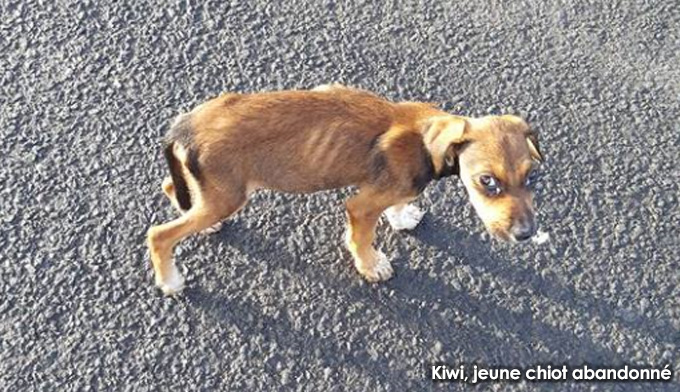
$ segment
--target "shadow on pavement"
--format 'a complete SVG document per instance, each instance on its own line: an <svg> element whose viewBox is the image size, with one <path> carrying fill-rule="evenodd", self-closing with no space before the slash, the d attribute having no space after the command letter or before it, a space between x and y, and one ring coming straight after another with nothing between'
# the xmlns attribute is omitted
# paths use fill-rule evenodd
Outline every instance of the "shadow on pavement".
<svg viewBox="0 0 680 392"><path fill-rule="evenodd" d="M429 363L442 359L450 362L466 358L490 365L519 366L536 365L540 359L557 363L580 364L584 363L612 365L623 362L623 357L588 338L535 319L530 310L519 312L502 307L496 303L472 297L465 290L457 290L444 280L431 277L407 268L408 263L396 260L402 270L396 278L380 286L351 284L347 279L358 279L358 275L329 274L321 268L311 267L285 249L273 248L258 230L243 229L238 222L230 222L214 241L225 241L241 251L255 262L268 262L271 268L284 268L295 274L302 274L346 296L345 302L359 302L368 308L377 309L391 323L421 339L420 343L431 347L432 342L440 342L445 349L441 354L422 359L422 381L428 381L427 367ZM257 304L202 292L199 287L187 290L187 295L197 298L196 302L215 322L237 325L242 331L260 327L268 338L276 341L278 347L293 347L301 352L300 358L313 358L321 352L329 366L352 367L372 378L406 379L403 370L392 369L380 361L372 360L366 349L375 337L348 334L324 336L310 333L305 327L296 331L291 320L284 315L275 318L261 314ZM502 264L509 275L502 277L510 281L519 280L540 295L547 296L567 307L573 308L586 318L598 317L605 322L615 322L645 334L640 328L650 328L651 321L645 320L642 325L632 325L614 315L614 310L592 298L588 298L541 276L528 268L508 267L507 263L481 251L488 246L466 234L422 236L415 232L416 238L431 246L447 249L451 247L451 238L467 238L461 242L456 241L456 252L462 252L464 258L493 267ZM464 319L474 319L475 323L457 322L454 313L465 314ZM421 307L422 302L441 304L439 310ZM456 228L444 225L442 232L451 233L462 232ZM393 296L383 295L384 287L393 289ZM455 349L455 357L448 356L447 348ZM560 353L554 357L546 358L545 350L551 353ZM351 345L342 344L345 338L351 340ZM442 313L443 308L455 311ZM666 340L654 335L659 342ZM543 347L543 353L539 352L538 347Z"/></svg>
<svg viewBox="0 0 680 392"><path fill-rule="evenodd" d="M492 254L487 252L488 246L475 237L466 235L460 236L454 235L453 238L463 238L455 243L458 252L461 252L465 260L474 260L474 263L486 266L485 270L496 271L503 270L502 278L512 282L516 281L528 286L535 295L539 295L549 299L577 312L583 318L588 320L597 318L600 322L609 325L616 324L644 336L649 336L658 344L669 344L680 339L680 331L673 327L669 319L651 319L638 312L632 315L623 315L621 310L602 300L579 292L573 288L565 286L553 278L543 276L532 268L515 265L499 259ZM446 249L451 247L450 236L435 235L433 236L415 236L418 240L436 248ZM446 233L454 233L462 230L437 220L434 224L438 227L437 232Z"/></svg>

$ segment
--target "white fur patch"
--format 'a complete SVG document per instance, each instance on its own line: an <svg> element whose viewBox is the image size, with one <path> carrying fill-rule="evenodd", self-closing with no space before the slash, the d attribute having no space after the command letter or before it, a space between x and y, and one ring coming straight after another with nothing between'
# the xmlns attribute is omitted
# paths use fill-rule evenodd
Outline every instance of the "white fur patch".
<svg viewBox="0 0 680 392"><path fill-rule="evenodd" d="M209 227L201 231L200 233L204 235L209 235L214 234L220 231L224 223L220 221Z"/></svg>
<svg viewBox="0 0 680 392"><path fill-rule="evenodd" d="M323 92L341 88L346 88L345 86L339 83L329 83L331 84L326 84L320 85L312 89L311 91L319 91Z"/></svg>
<svg viewBox="0 0 680 392"><path fill-rule="evenodd" d="M350 226L347 227L344 235L344 241L347 248L349 250L352 252L354 252L351 239L352 239L352 235Z"/></svg>
<svg viewBox="0 0 680 392"><path fill-rule="evenodd" d="M359 269L358 267L359 272L363 275L366 280L370 282L375 282L384 281L390 279L393 275L393 269L390 262L384 253L380 251L376 251L375 254L377 261L376 265L371 270Z"/></svg>
<svg viewBox="0 0 680 392"><path fill-rule="evenodd" d="M173 148L173 153L178 160L182 162L185 166L186 165L187 153L186 149L179 143L174 143Z"/></svg>
<svg viewBox="0 0 680 392"><path fill-rule="evenodd" d="M550 237L550 235L546 232L544 232L540 230L538 230L536 234L532 237L532 241L537 244L542 244L548 241Z"/></svg>
<svg viewBox="0 0 680 392"><path fill-rule="evenodd" d="M190 115L187 113L181 113L176 116L171 125L171 128L176 126L188 117Z"/></svg>
<svg viewBox="0 0 680 392"><path fill-rule="evenodd" d="M184 287L184 279L177 269L174 265L169 276L164 280L156 279L156 284L161 290L164 294L169 296L176 294L181 291Z"/></svg>
<svg viewBox="0 0 680 392"><path fill-rule="evenodd" d="M413 230L417 226L424 216L424 211L422 211L414 205L408 205L404 206L394 206L385 210L384 214L392 228L396 230Z"/></svg>

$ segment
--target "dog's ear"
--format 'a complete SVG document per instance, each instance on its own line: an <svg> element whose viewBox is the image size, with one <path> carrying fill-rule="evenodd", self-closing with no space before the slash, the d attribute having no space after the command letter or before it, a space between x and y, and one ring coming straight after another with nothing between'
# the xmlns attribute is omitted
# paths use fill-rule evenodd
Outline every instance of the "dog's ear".
<svg viewBox="0 0 680 392"><path fill-rule="evenodd" d="M518 126L521 131L524 132L531 156L535 160L539 162L543 162L543 157L539 149L538 136L536 132L530 128L526 121L519 117L514 115L504 115L500 118L517 126Z"/></svg>
<svg viewBox="0 0 680 392"><path fill-rule="evenodd" d="M543 156L539 148L538 137L537 132L530 130L525 133L526 139L532 159L533 159L540 163L544 160Z"/></svg>
<svg viewBox="0 0 680 392"><path fill-rule="evenodd" d="M468 123L463 117L451 116L439 116L428 119L423 126L423 139L426 147L431 155L435 173L440 177L458 173L458 153L460 149L466 142L466 131L468 127Z"/></svg>

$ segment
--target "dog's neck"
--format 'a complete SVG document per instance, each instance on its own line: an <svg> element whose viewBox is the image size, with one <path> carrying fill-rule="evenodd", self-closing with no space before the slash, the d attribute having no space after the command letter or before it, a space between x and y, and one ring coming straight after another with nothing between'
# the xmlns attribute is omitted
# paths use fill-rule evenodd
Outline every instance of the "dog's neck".
<svg viewBox="0 0 680 392"><path fill-rule="evenodd" d="M425 166L425 175L426 179L425 183L428 183L433 180L439 180L451 176L459 176L459 159L460 158L456 157L452 165L444 164L440 171L438 173L432 160L432 156L430 155L428 150L426 155L424 164Z"/></svg>
<svg viewBox="0 0 680 392"><path fill-rule="evenodd" d="M443 166L440 172L435 174L435 179L439 180L439 179L447 177L452 176L452 175L459 176L460 172L459 171L459 159L456 157L454 160L452 165L446 164Z"/></svg>

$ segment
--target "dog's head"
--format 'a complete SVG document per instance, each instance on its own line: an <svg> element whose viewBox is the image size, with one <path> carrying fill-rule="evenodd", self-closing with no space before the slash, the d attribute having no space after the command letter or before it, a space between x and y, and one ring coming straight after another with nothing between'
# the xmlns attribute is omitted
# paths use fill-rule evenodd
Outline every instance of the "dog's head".
<svg viewBox="0 0 680 392"><path fill-rule="evenodd" d="M537 179L537 166L543 159L539 149L537 136L521 118L509 115L499 116L489 116L476 119L445 115L429 119L425 124L424 141L432 157L435 172L440 176L458 174L468 192L472 205L490 233L505 240L514 241L523 241L529 239L536 233L537 227L533 205L532 185Z"/></svg>

